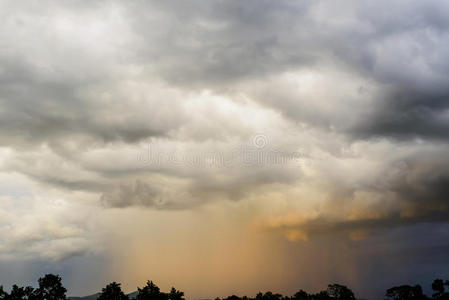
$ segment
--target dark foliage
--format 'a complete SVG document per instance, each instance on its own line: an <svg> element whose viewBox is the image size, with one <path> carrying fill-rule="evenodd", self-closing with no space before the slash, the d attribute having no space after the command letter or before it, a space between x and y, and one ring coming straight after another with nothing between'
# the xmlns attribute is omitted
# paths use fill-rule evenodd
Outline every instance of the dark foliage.
<svg viewBox="0 0 449 300"><path fill-rule="evenodd" d="M433 283L432 284L432 290L434 291L433 296L432 294L433 299L444 300L449 300L449 280L442 281L444 280L440 279L435 279Z"/></svg>
<svg viewBox="0 0 449 300"><path fill-rule="evenodd" d="M11 292L5 299L9 300L13 300L32 299L40 299L34 295L32 287L18 287L17 285L13 285Z"/></svg>
<svg viewBox="0 0 449 300"><path fill-rule="evenodd" d="M427 299L427 298L423 293L421 286L419 285L412 286L408 285L402 285L397 287L393 287L387 290L386 295L387 298L393 300L420 300Z"/></svg>
<svg viewBox="0 0 449 300"><path fill-rule="evenodd" d="M137 300L184 300L184 294L182 291L176 290L173 286L168 294L160 291L159 287L153 282L152 281L148 281L146 286L142 288L138 288L138 293L136 297Z"/></svg>
<svg viewBox="0 0 449 300"><path fill-rule="evenodd" d="M172 286L170 293L168 295L168 299L171 300L185 300L184 297L184 292L177 290L173 287Z"/></svg>
<svg viewBox="0 0 449 300"><path fill-rule="evenodd" d="M1 287L0 285L0 300L2 300L7 299L8 295L4 290L2 285Z"/></svg>
<svg viewBox="0 0 449 300"><path fill-rule="evenodd" d="M328 289L327 290L328 294L332 299L339 300L355 300L355 297L353 292L347 287L342 285L336 284L330 284L332 285L328 285Z"/></svg>
<svg viewBox="0 0 449 300"><path fill-rule="evenodd" d="M44 300L66 300L66 294L67 290L63 286L61 281L62 281L61 277L57 275L50 274L46 274L46 275L38 280L39 288L36 290L34 292L35 299Z"/></svg>
<svg viewBox="0 0 449 300"><path fill-rule="evenodd" d="M291 298L291 300L307 300L309 299L309 295L305 291L301 289L302 290L300 290L294 294Z"/></svg>
<svg viewBox="0 0 449 300"><path fill-rule="evenodd" d="M66 289L63 287L61 277L57 275L48 274L38 280L38 288L29 287L21 287L13 285L10 293L7 293L1 285L0 287L0 300L66 300ZM343 285L337 284L329 284L327 289L314 294L310 294L303 290L300 290L291 296L286 296L268 291L264 293L259 292L254 298L245 296L241 297L236 295L229 296L221 299L217 297L215 300L357 300L351 289ZM432 284L433 293L431 298L425 295L420 285L403 285L390 288L385 292L386 300L449 300L449 280L435 279ZM158 286L152 281L147 281L146 285L138 290L130 296L132 299L135 294L136 300L184 300L184 292L178 290L173 287L168 293L162 292ZM121 289L120 283L112 282L102 289L102 291L97 300L129 300L129 298Z"/></svg>
<svg viewBox="0 0 449 300"><path fill-rule="evenodd" d="M122 290L121 291L120 283L112 282L102 289L102 292L99 297L98 300L129 300L128 296L124 294Z"/></svg>
<svg viewBox="0 0 449 300"><path fill-rule="evenodd" d="M138 288L138 293L136 299L139 300L164 300L168 299L167 294L161 292L158 286L151 281L148 281L146 286L142 288Z"/></svg>
<svg viewBox="0 0 449 300"><path fill-rule="evenodd" d="M66 300L66 289L63 287L60 276L51 274L46 274L45 276L38 279L38 283L39 287L36 289L30 286L26 287L20 287L16 285L13 285L10 293L8 294L0 285L0 300Z"/></svg>

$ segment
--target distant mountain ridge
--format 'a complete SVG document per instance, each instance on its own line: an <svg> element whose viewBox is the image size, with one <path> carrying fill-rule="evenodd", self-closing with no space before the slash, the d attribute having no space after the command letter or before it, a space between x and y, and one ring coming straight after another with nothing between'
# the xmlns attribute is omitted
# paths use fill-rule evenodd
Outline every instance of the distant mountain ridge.
<svg viewBox="0 0 449 300"><path fill-rule="evenodd" d="M68 300L97 300L101 293L97 293L95 294L94 294L82 297L72 296L74 297L68 297ZM137 295L137 291L127 294L130 299L135 299Z"/></svg>
<svg viewBox="0 0 449 300"><path fill-rule="evenodd" d="M68 300L95 300L99 297L100 293L97 293L92 295L81 297L68 297Z"/></svg>

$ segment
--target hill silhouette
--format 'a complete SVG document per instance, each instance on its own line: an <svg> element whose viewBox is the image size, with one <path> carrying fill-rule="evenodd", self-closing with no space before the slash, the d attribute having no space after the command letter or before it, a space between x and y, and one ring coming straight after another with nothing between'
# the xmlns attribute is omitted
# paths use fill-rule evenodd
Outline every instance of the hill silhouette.
<svg viewBox="0 0 449 300"><path fill-rule="evenodd" d="M97 300L101 294L102 293L96 293L94 294L82 297L74 296L69 297L66 299L71 300ZM135 299L138 293L138 291L134 291L134 292L127 294L128 298L131 299Z"/></svg>
<svg viewBox="0 0 449 300"><path fill-rule="evenodd" d="M68 297L68 300L97 300L101 293L97 293L92 295L81 297Z"/></svg>

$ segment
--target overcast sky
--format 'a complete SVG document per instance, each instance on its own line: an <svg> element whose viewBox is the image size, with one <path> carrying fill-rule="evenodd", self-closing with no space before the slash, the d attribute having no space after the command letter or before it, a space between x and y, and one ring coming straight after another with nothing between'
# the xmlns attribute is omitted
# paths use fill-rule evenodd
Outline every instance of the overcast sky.
<svg viewBox="0 0 449 300"><path fill-rule="evenodd" d="M0 281L4 286L32 284L45 272L60 273L71 296L93 293L112 280L122 282L124 289L131 292L151 278L165 290L173 285L186 292L187 299L249 294L267 290L289 294L301 288L314 293L333 281L351 286L359 297L381 299L387 287L405 283L420 283L427 288L434 278L449 276L449 1L291 1L287 0L79 1L0 1Z"/></svg>

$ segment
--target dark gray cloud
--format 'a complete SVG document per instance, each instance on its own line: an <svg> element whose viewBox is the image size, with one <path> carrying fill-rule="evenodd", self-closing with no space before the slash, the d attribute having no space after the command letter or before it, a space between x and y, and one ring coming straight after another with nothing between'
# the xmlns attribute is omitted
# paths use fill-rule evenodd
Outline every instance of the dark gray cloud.
<svg viewBox="0 0 449 300"><path fill-rule="evenodd" d="M426 140L440 140L447 141L448 137L449 120L448 116L449 106L448 102L449 90L441 92L437 91L423 93L420 91L413 91L413 87L390 93L386 98L381 100L378 106L374 108L368 119L363 123L352 129L352 133L358 138L381 137L389 137L401 140L419 138Z"/></svg>
<svg viewBox="0 0 449 300"><path fill-rule="evenodd" d="M366 181L360 180L350 183L340 182L330 179L332 187L328 188L331 199L323 208L319 214L309 219L298 219L297 222L287 223L279 227L283 230L298 229L304 236L300 235L301 238L316 237L320 235L344 235L352 239L362 239L397 228L406 227L416 224L435 223L449 223L449 200L448 196L449 177L448 166L446 162L447 154L444 150L422 149L415 153L404 156L399 160L387 162L386 168L371 177Z"/></svg>
<svg viewBox="0 0 449 300"><path fill-rule="evenodd" d="M30 8L12 5L11 14L5 17L5 47L0 57L2 68L0 83L1 89L3 142L21 140L44 142L70 136L84 135L106 142L119 140L130 143L154 136L160 136L178 128L185 117L179 110L172 119L165 114L163 123L151 121L157 114L151 110L174 95L160 95L144 108L131 104L124 109L116 103L129 102L129 92L104 99L117 86L128 80L144 82L162 79L186 92L192 89L211 89L221 92L239 93L242 86L284 72L313 69L319 74L331 68L338 68L353 76L372 81L386 91L374 95L377 99L365 105L362 119L347 124L344 117L361 111L349 112L315 110L298 104L310 101L293 94L271 92L271 100L256 94L254 99L281 111L297 121L336 129L359 138L386 136L397 138L433 138L446 139L446 113L448 54L446 49L448 25L443 16L448 7L436 1L388 4L392 12L388 14L379 9L386 3L353 2L338 6L317 1L284 1L211 1L206 4L198 1L188 1L182 4L173 2L148 2L96 4L88 9L75 5L79 9L85 9L87 24L95 19L101 8L110 13L103 14L111 28L122 30L121 36L110 37L102 27L91 52L83 39L70 41L60 34L58 26L68 26L68 34L80 34L76 30L70 32L73 4L58 5L41 17L35 15ZM348 97L354 98L345 109L351 110L357 96L341 94L341 101ZM70 16L68 25L58 20L58 13ZM17 32L28 44L15 40L12 32ZM42 23L44 16L50 20L50 25ZM359 93L358 98L373 96Z"/></svg>
<svg viewBox="0 0 449 300"><path fill-rule="evenodd" d="M140 181L136 181L134 185L121 185L118 189L113 192L107 193L102 195L101 200L104 206L123 207L135 205L146 206L155 206L161 203L162 199L158 197L160 193L153 187Z"/></svg>
<svg viewBox="0 0 449 300"><path fill-rule="evenodd" d="M98 99L103 95L111 92L108 87L118 83L114 81L102 82L91 78L79 81L70 77L60 77L57 71L49 77L30 66L18 66L10 62L2 65L3 71L0 77L0 90L1 94L0 103L3 108L1 112L1 129L4 145L20 145L20 142L33 144L46 143L54 143L59 140L83 137L90 139L94 142L108 142L116 140L128 142L134 142L142 139L166 134L169 130L178 126L179 121L169 119L165 125L157 124L152 116L158 108L154 109L147 103L135 103L127 106L128 111L123 111L121 102L130 96L122 95L115 99ZM96 89L90 90L92 85L97 85Z"/></svg>
<svg viewBox="0 0 449 300"><path fill-rule="evenodd" d="M162 3L151 2L144 4L138 2L129 6L129 15L132 15L132 25L140 40L136 56L139 62L147 65L148 69L171 83L191 87L211 89L232 88L231 84L249 78L260 77L310 64L316 57L307 42L309 34L298 30L307 16L307 12L311 2L280 1L275 3L271 1L213 1L206 3L199 1L187 1L181 4L169 1Z"/></svg>
<svg viewBox="0 0 449 300"><path fill-rule="evenodd" d="M191 209L206 203L217 201L239 201L272 185L281 184L293 185L303 174L298 166L286 171L284 166L259 166L249 165L245 168L197 168L186 172L180 168L159 172L159 176L165 174L161 177L154 176L150 170L146 172L151 175L131 182L124 183L115 188L111 183L109 190L101 195L101 203L106 207L114 207L121 208L133 206L149 207L159 209L176 210Z"/></svg>

